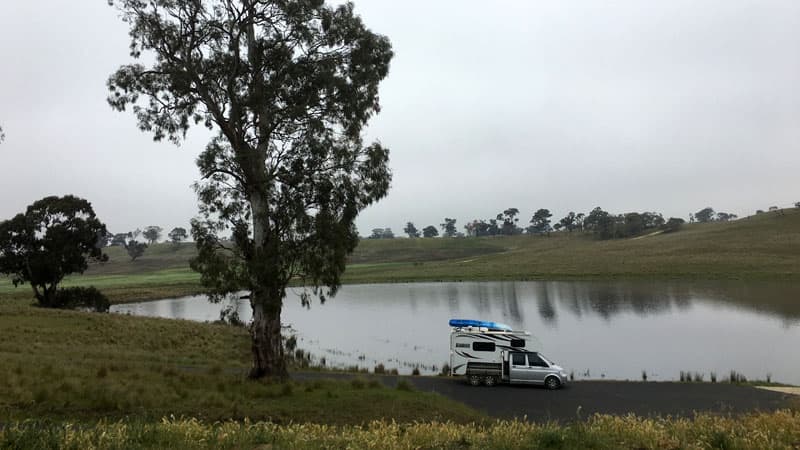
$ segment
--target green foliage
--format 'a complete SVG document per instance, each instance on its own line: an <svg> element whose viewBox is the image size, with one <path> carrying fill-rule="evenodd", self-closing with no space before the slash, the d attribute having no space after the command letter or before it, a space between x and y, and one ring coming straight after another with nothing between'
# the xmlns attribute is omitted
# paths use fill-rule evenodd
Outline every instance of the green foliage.
<svg viewBox="0 0 800 450"><path fill-rule="evenodd" d="M141 129L153 132L155 140L166 138L179 143L193 121L217 132L197 160L203 180L195 184L202 219L192 221L192 233L199 252L192 264L214 301L244 288L250 291L253 308L254 377L273 372L283 376L279 337L281 303L289 280L300 279L322 300L336 293L347 257L359 240L353 223L361 210L386 195L391 180L387 149L376 142L365 146L360 135L369 118L379 110L378 85L387 74L393 53L388 39L367 29L349 2L332 8L322 2L156 1L144 8L140 0L113 0L131 29L131 55L138 60L145 53L153 65L131 64L120 67L108 80L110 105L120 111L132 106ZM225 245L219 234L232 231L234 245Z"/></svg>
<svg viewBox="0 0 800 450"><path fill-rule="evenodd" d="M110 305L109 299L93 286L87 287L72 287L59 289L56 293L53 302L51 306L55 308L64 308L68 309L81 308L88 308L100 312L108 312Z"/></svg>
<svg viewBox="0 0 800 450"><path fill-rule="evenodd" d="M39 304L46 307L54 306L55 296L58 285L68 275L74 273L83 273L88 267L89 261L104 261L108 258L103 254L98 243L99 237L106 234L105 225L98 221L89 201L68 195L63 197L52 196L41 199L28 206L25 212L17 215L11 219L0 223L0 274L10 275L14 286L29 283Z"/></svg>
<svg viewBox="0 0 800 450"><path fill-rule="evenodd" d="M671 217L663 226L662 228L664 231L666 233L679 231L682 227L685 222L683 219Z"/></svg>
<svg viewBox="0 0 800 450"><path fill-rule="evenodd" d="M540 209L535 212L530 221L531 225L527 229L528 233L533 234L540 234L545 233L549 234L552 229L550 223L550 217L552 217L552 213L547 209Z"/></svg>
<svg viewBox="0 0 800 450"><path fill-rule="evenodd" d="M428 225L430 226L426 226L423 230L423 237L426 238L433 238L438 236L438 232L437 228L432 225Z"/></svg>
<svg viewBox="0 0 800 450"><path fill-rule="evenodd" d="M155 243L160 239L163 229L158 226L148 226L143 230L142 234L145 239L147 239L148 243L151 245Z"/></svg>
<svg viewBox="0 0 800 450"><path fill-rule="evenodd" d="M498 214L496 221L502 221L502 225L499 231L504 235L514 235L519 234L523 231L517 226L519 210L516 208L509 208L504 210L502 214Z"/></svg>
<svg viewBox="0 0 800 450"><path fill-rule="evenodd" d="M694 216L696 220L701 223L704 223L712 221L714 219L715 213L714 209L710 207L707 207L695 213Z"/></svg>
<svg viewBox="0 0 800 450"><path fill-rule="evenodd" d="M394 239L394 235L391 228L377 228L372 230L372 234L369 237L369 239Z"/></svg>
<svg viewBox="0 0 800 450"><path fill-rule="evenodd" d="M177 245L182 241L187 239L188 235L187 230L181 227L175 227L168 233L168 237L173 244Z"/></svg>
<svg viewBox="0 0 800 450"><path fill-rule="evenodd" d="M420 232L415 226L412 222L408 222L405 227L403 231L407 234L409 238L419 238L420 236Z"/></svg>
<svg viewBox="0 0 800 450"><path fill-rule="evenodd" d="M135 261L135 260L143 255L148 246L146 243L140 242L136 240L131 240L125 243L125 248L127 253L131 261Z"/></svg>
<svg viewBox="0 0 800 450"><path fill-rule="evenodd" d="M452 237L456 236L457 232L456 225L456 219L449 218L445 218L443 223L440 226L442 230L442 237Z"/></svg>

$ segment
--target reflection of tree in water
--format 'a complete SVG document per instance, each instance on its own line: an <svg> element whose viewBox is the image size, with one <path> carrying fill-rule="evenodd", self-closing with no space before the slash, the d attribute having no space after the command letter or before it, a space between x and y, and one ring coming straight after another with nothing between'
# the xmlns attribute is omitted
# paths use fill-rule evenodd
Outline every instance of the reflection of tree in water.
<svg viewBox="0 0 800 450"><path fill-rule="evenodd" d="M446 294L450 313L453 314L457 313L459 309L459 300L458 289L456 284L451 283L447 285Z"/></svg>
<svg viewBox="0 0 800 450"><path fill-rule="evenodd" d="M543 283L538 283L536 291L536 297L539 314L545 323L549 325L555 325L557 322L557 313L555 308L551 299L550 290L551 290L549 284Z"/></svg>
<svg viewBox="0 0 800 450"><path fill-rule="evenodd" d="M172 318L184 318L185 306L186 302L177 300L173 300L169 302L170 313Z"/></svg>
<svg viewBox="0 0 800 450"><path fill-rule="evenodd" d="M516 325L520 324L524 322L524 315L523 311L520 307L519 302L519 297L517 293L517 283L512 283L512 293L513 295L506 299L504 303L506 316L510 318L512 322Z"/></svg>
<svg viewBox="0 0 800 450"><path fill-rule="evenodd" d="M414 289L409 289L409 301L410 307L412 312L416 314L418 307L417 303L416 290ZM428 301L433 300L432 298Z"/></svg>
<svg viewBox="0 0 800 450"><path fill-rule="evenodd" d="M488 290L489 283L477 283L477 295L475 296L476 304L476 309L482 314L487 314L490 310L490 296Z"/></svg>
<svg viewBox="0 0 800 450"><path fill-rule="evenodd" d="M796 283L688 282L624 282L572 282L536 283L536 298L539 305L539 314L545 322L551 322L553 314L558 314L551 299L556 299L557 304L579 317L585 314L596 314L608 320L619 314L631 312L641 316L666 313L673 309L684 310L691 308L693 303L721 303L725 305L776 315L790 322L800 321L800 302L795 301L800 295L800 284Z"/></svg>

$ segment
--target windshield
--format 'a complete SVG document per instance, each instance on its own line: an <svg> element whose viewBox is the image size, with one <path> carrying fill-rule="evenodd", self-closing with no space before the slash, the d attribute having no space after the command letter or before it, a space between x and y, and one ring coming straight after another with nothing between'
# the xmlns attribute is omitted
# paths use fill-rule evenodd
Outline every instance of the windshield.
<svg viewBox="0 0 800 450"><path fill-rule="evenodd" d="M537 355L543 360L549 364L550 366L557 365L552 361L550 360L542 354L540 353Z"/></svg>

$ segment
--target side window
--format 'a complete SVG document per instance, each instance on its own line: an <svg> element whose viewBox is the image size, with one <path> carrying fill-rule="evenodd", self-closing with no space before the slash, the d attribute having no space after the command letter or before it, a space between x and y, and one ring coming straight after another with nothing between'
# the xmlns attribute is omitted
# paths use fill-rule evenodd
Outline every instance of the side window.
<svg viewBox="0 0 800 450"><path fill-rule="evenodd" d="M525 340L523 339L511 339L510 344L511 347L517 347L515 348L525 347Z"/></svg>
<svg viewBox="0 0 800 450"><path fill-rule="evenodd" d="M494 352L496 349L495 343L491 342L473 342L472 347L473 351L479 351Z"/></svg>
<svg viewBox="0 0 800 450"><path fill-rule="evenodd" d="M527 353L528 358L529 366L534 367L549 367L537 354L533 353L529 353L528 355Z"/></svg>
<svg viewBox="0 0 800 450"><path fill-rule="evenodd" d="M525 366L526 364L525 355L521 353L516 353L512 354L512 364L518 366Z"/></svg>

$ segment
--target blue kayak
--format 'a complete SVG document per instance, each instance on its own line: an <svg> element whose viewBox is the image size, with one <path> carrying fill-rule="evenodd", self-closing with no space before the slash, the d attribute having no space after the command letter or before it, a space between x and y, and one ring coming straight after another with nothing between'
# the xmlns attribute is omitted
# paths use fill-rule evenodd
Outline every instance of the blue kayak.
<svg viewBox="0 0 800 450"><path fill-rule="evenodd" d="M503 331L512 331L512 328L507 325L495 322L466 319L452 319L448 322L450 326L459 328L462 327L484 327L490 330Z"/></svg>

